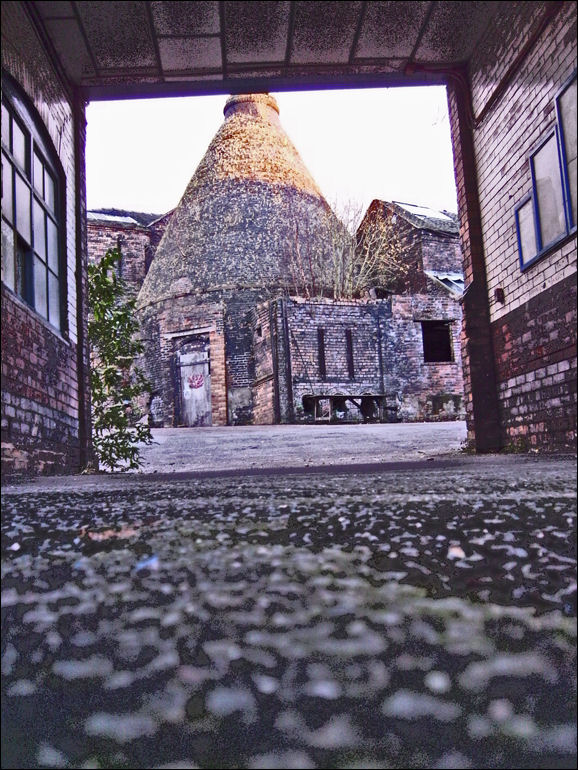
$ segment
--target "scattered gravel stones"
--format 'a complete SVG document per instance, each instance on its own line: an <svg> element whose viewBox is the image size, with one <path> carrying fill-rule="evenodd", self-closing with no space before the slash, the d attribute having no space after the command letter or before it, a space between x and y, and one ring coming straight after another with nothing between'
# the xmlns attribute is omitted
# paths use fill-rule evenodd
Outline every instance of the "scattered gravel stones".
<svg viewBox="0 0 578 770"><path fill-rule="evenodd" d="M436 472L212 479L151 483L133 477L112 488L42 492L30 489L3 496L2 545L2 625L3 767L168 767L325 768L422 767L441 768L574 767L576 758L576 626L575 483L573 463L552 460L537 475L527 462L515 473L487 463L473 472Z"/></svg>

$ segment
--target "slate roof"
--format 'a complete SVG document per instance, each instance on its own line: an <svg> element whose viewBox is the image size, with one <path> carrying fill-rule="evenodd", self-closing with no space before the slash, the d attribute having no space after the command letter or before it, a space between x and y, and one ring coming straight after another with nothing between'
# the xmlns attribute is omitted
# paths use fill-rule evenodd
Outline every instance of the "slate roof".
<svg viewBox="0 0 578 770"><path fill-rule="evenodd" d="M425 274L430 278L438 282L450 291L461 296L464 292L465 284L463 273L457 272L434 270L424 270Z"/></svg>
<svg viewBox="0 0 578 770"><path fill-rule="evenodd" d="M90 210L89 214L99 216L89 216L89 219L97 219L101 221L119 221L126 219L133 220L140 225L147 226L165 215L114 208L99 208ZM112 219L106 220L107 217L112 217Z"/></svg>
<svg viewBox="0 0 578 770"><path fill-rule="evenodd" d="M442 211L419 205L395 201L377 201L383 206L387 206L412 225L420 229L426 229L455 235L459 235L459 227L457 214L444 210Z"/></svg>
<svg viewBox="0 0 578 770"><path fill-rule="evenodd" d="M139 225L138 221L132 217L128 216L117 216L94 211L87 211L87 220L90 222L96 222L120 225Z"/></svg>

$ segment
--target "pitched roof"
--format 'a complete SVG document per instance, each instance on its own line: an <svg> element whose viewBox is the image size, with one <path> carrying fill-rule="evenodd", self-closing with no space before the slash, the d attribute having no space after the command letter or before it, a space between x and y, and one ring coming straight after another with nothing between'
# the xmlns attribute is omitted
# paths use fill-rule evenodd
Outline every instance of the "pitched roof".
<svg viewBox="0 0 578 770"><path fill-rule="evenodd" d="M420 229L425 229L457 235L459 231L458 219L457 214L444 210L442 211L415 204L405 203L397 201L374 201L374 202L388 207L395 213L414 226Z"/></svg>
<svg viewBox="0 0 578 770"><path fill-rule="evenodd" d="M107 214L95 211L87 211L87 220L97 222L114 224L119 225L139 225L138 221L132 217L126 216L119 216Z"/></svg>
<svg viewBox="0 0 578 770"><path fill-rule="evenodd" d="M161 215L151 213L113 208L99 208L97 209L91 209L90 213L99 215L99 219L105 222L105 216L120 218L128 218L134 220L141 225L147 226L157 219L161 218Z"/></svg>

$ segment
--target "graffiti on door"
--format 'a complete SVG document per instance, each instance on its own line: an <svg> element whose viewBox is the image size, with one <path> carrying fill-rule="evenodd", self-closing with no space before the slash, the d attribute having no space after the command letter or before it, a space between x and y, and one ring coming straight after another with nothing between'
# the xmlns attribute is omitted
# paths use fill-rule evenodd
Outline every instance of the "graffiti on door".
<svg viewBox="0 0 578 770"><path fill-rule="evenodd" d="M210 374L208 350L202 349L178 354L178 364L180 371L181 405L181 418L184 425L189 427L200 426L208 426L212 425Z"/></svg>

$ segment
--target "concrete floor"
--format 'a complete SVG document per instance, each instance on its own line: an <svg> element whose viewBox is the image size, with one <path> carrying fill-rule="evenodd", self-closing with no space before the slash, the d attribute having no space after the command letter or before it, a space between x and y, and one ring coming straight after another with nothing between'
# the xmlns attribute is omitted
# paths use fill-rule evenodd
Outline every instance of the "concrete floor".
<svg viewBox="0 0 578 770"><path fill-rule="evenodd" d="M153 430L155 444L142 448L143 472L178 472L235 469L330 466L422 460L458 452L466 438L465 422L334 425L285 425L166 429Z"/></svg>

